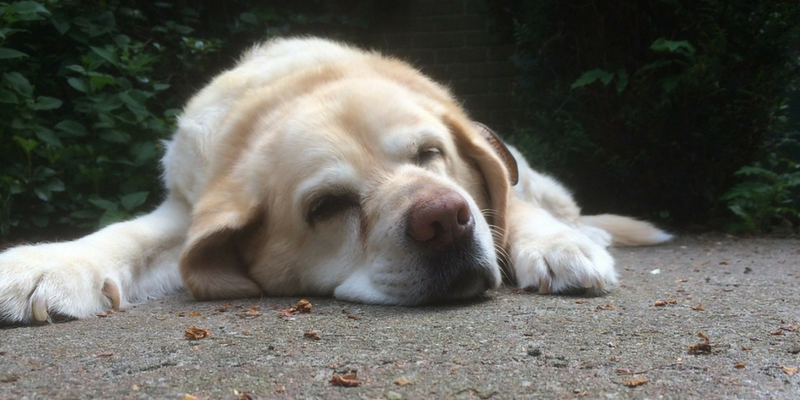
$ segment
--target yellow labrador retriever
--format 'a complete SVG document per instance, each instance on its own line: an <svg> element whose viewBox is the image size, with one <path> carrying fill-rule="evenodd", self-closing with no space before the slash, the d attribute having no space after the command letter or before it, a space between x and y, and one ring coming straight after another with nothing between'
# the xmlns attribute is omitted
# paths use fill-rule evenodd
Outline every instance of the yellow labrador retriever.
<svg viewBox="0 0 800 400"><path fill-rule="evenodd" d="M146 216L112 225L76 241L16 247L0 254L0 321L18 323L49 320L53 316L84 318L110 307L120 307L187 287L195 298L203 300L267 296L314 295L375 304L415 305L474 297L501 284L501 263L516 286L550 294L577 291L601 294L618 284L608 245L648 245L668 240L671 236L649 224L621 216L582 216L567 190L551 178L534 171L515 150L506 148L487 127L472 122L449 92L403 62L322 39L275 39L249 50L234 68L218 76L189 102L163 158L164 182L170 194L161 206Z"/></svg>

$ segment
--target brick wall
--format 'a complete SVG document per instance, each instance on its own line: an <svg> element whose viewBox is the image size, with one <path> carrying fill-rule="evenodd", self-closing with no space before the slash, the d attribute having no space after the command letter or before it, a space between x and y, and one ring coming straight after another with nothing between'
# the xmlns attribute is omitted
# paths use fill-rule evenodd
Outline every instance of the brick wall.
<svg viewBox="0 0 800 400"><path fill-rule="evenodd" d="M509 130L520 113L511 94L516 69L509 59L514 49L513 42L510 37L510 21L503 21L501 10L493 9L497 3L490 0L410 0L401 2L379 2L387 7L376 22L368 42L370 46L408 61L439 82L448 86L462 102L473 118L489 125L499 132Z"/></svg>

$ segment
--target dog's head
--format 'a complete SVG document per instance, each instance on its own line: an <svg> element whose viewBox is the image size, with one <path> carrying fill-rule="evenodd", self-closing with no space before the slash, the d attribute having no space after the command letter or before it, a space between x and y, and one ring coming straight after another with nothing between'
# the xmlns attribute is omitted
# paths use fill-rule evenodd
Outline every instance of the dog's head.
<svg viewBox="0 0 800 400"><path fill-rule="evenodd" d="M275 87L250 97L240 116L228 125L241 136L219 155L215 175L195 209L187 243L181 258L181 272L188 287L199 300L266 295L334 295L341 299L370 303L410 305L472 297L500 284L501 278L495 247L504 247L505 211L510 182L516 174L513 158L485 127L472 123L444 90L404 65L390 62L379 69L383 75L372 72L350 78L319 71L292 86L293 94L275 103Z"/></svg>

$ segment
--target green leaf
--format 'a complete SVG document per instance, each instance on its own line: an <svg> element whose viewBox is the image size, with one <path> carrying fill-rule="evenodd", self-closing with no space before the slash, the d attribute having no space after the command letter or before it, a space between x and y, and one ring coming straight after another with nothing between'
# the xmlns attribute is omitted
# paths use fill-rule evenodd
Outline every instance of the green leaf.
<svg viewBox="0 0 800 400"><path fill-rule="evenodd" d="M72 77L74 78L68 78L67 83L73 88L78 91L83 93L87 93L88 91L88 87L87 82L82 79L76 78Z"/></svg>
<svg viewBox="0 0 800 400"><path fill-rule="evenodd" d="M23 138L19 136L13 136L13 140L18 143L25 153L28 154L40 144L36 140Z"/></svg>
<svg viewBox="0 0 800 400"><path fill-rule="evenodd" d="M10 7L13 8L20 20L29 21L41 20L45 18L38 14L50 15L49 11L44 6L37 2L33 1L21 1L12 3Z"/></svg>
<svg viewBox="0 0 800 400"><path fill-rule="evenodd" d="M36 102L33 107L36 110L50 110L59 108L62 104L62 101L56 98L45 96L39 96Z"/></svg>
<svg viewBox="0 0 800 400"><path fill-rule="evenodd" d="M142 101L141 101L133 97L130 92L123 92L119 94L119 98L126 104L127 108L135 114L140 119L142 119L149 116L149 113Z"/></svg>
<svg viewBox="0 0 800 400"><path fill-rule="evenodd" d="M39 3L35 1L19 1L11 4L11 7L19 14L33 14L35 13L50 14L48 10L43 6Z"/></svg>
<svg viewBox="0 0 800 400"><path fill-rule="evenodd" d="M776 175L775 173L764 168L753 166L744 166L737 171L734 175L755 176L762 176L771 178L775 179Z"/></svg>
<svg viewBox="0 0 800 400"><path fill-rule="evenodd" d="M126 215L120 211L116 209L112 210L106 210L102 216L98 224L98 228L104 227L113 223L123 221L126 217Z"/></svg>
<svg viewBox="0 0 800 400"><path fill-rule="evenodd" d="M7 90L0 89L0 103L11 104L17 104L18 102L16 95L12 92Z"/></svg>
<svg viewBox="0 0 800 400"><path fill-rule="evenodd" d="M114 43L118 45L116 46L123 47L124 47L128 45L131 41L130 37L127 37L129 36L123 34L119 34L114 37Z"/></svg>
<svg viewBox="0 0 800 400"><path fill-rule="evenodd" d="M629 82L629 79L628 74L625 70L621 69L619 69L616 73L617 80L616 87L617 93L622 93L627 86Z"/></svg>
<svg viewBox="0 0 800 400"><path fill-rule="evenodd" d="M94 128L112 128L116 126L116 122L110 115L103 113L97 114L98 122L93 125Z"/></svg>
<svg viewBox="0 0 800 400"><path fill-rule="evenodd" d="M23 94L30 95L32 94L32 87L30 83L27 78L18 72L11 72L9 73L4 73L2 76L4 81L10 86L18 91Z"/></svg>
<svg viewBox="0 0 800 400"><path fill-rule="evenodd" d="M741 206L739 205L730 205L729 208L733 213L740 217L745 218L749 218L749 214L743 210Z"/></svg>
<svg viewBox="0 0 800 400"><path fill-rule="evenodd" d="M47 189L53 192L61 192L65 190L65 186L63 182L59 179L55 178L50 178L52 179L48 181L47 185Z"/></svg>
<svg viewBox="0 0 800 400"><path fill-rule="evenodd" d="M52 24L59 34L64 35L70 29L71 25L68 19L61 15L57 14L52 16L50 20Z"/></svg>
<svg viewBox="0 0 800 400"><path fill-rule="evenodd" d="M97 218L98 214L96 211L92 210L78 210L80 211L76 211L69 213L70 217L78 219L93 219Z"/></svg>
<svg viewBox="0 0 800 400"><path fill-rule="evenodd" d="M90 46L91 50L105 60L115 67L119 67L119 60L116 54L112 51L106 48L102 48L93 46Z"/></svg>
<svg viewBox="0 0 800 400"><path fill-rule="evenodd" d="M154 162L157 158L159 154L154 142L148 141L132 146L131 150L131 154L134 158L133 165L136 166L140 166Z"/></svg>
<svg viewBox="0 0 800 400"><path fill-rule="evenodd" d="M112 76L104 74L91 74L90 79L92 84L98 91L107 85L115 83L115 79Z"/></svg>
<svg viewBox="0 0 800 400"><path fill-rule="evenodd" d="M73 64L73 65L66 66L65 69L72 71L77 72L83 75L85 75L87 74L87 70L82 66Z"/></svg>
<svg viewBox="0 0 800 400"><path fill-rule="evenodd" d="M37 126L35 131L36 137L43 141L43 142L56 147L62 148L63 144L53 130L46 128L42 126Z"/></svg>
<svg viewBox="0 0 800 400"><path fill-rule="evenodd" d="M44 189L45 188L36 187L35 189L34 187L34 192L39 199L43 201L50 201L52 197L52 193L48 190Z"/></svg>
<svg viewBox="0 0 800 400"><path fill-rule="evenodd" d="M0 47L0 59L8 59L28 57L29 56L25 53L12 49L8 48Z"/></svg>
<svg viewBox="0 0 800 400"><path fill-rule="evenodd" d="M589 85L599 80L605 85L608 85L614 77L613 73L600 69L596 69L589 71L585 72L571 85L571 89L574 89Z"/></svg>
<svg viewBox="0 0 800 400"><path fill-rule="evenodd" d="M82 137L87 135L88 133L85 128L82 124L76 121L72 120L64 120L53 126L58 130L66 133L74 137Z"/></svg>
<svg viewBox="0 0 800 400"><path fill-rule="evenodd" d="M88 200L89 202L97 207L106 211L112 210L115 211L118 209L118 205L115 203L104 199L98 198L93 198Z"/></svg>
<svg viewBox="0 0 800 400"><path fill-rule="evenodd" d="M125 144L129 142L131 138L129 134L116 130L107 130L99 134L100 139L108 142Z"/></svg>
<svg viewBox="0 0 800 400"><path fill-rule="evenodd" d="M145 202L148 196L149 192L145 191L141 191L143 192L138 192L127 195L120 198L122 206L128 211L131 211Z"/></svg>
<svg viewBox="0 0 800 400"><path fill-rule="evenodd" d="M678 53L689 57L693 57L696 52L695 48L687 41L676 41L668 40L664 38L659 38L651 45L650 49L657 52Z"/></svg>

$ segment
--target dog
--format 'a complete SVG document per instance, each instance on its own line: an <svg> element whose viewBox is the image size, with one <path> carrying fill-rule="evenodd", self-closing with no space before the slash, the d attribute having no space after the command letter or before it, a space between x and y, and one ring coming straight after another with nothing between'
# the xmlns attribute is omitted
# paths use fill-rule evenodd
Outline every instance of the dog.
<svg viewBox="0 0 800 400"><path fill-rule="evenodd" d="M0 321L23 324L62 318L86 318L109 308L118 308L187 288L196 300L208 300L271 296L330 296L350 302L412 306L473 298L507 281L518 287L544 293L604 293L619 284L608 245L653 245L670 239L670 235L649 223L615 215L582 216L569 191L551 177L533 170L517 150L506 146L488 127L472 121L449 91L400 60L319 38L272 39L247 51L233 69L223 72L191 99L179 119L177 131L165 147L163 180L169 195L151 214L111 225L76 241L18 246L0 254Z"/></svg>

